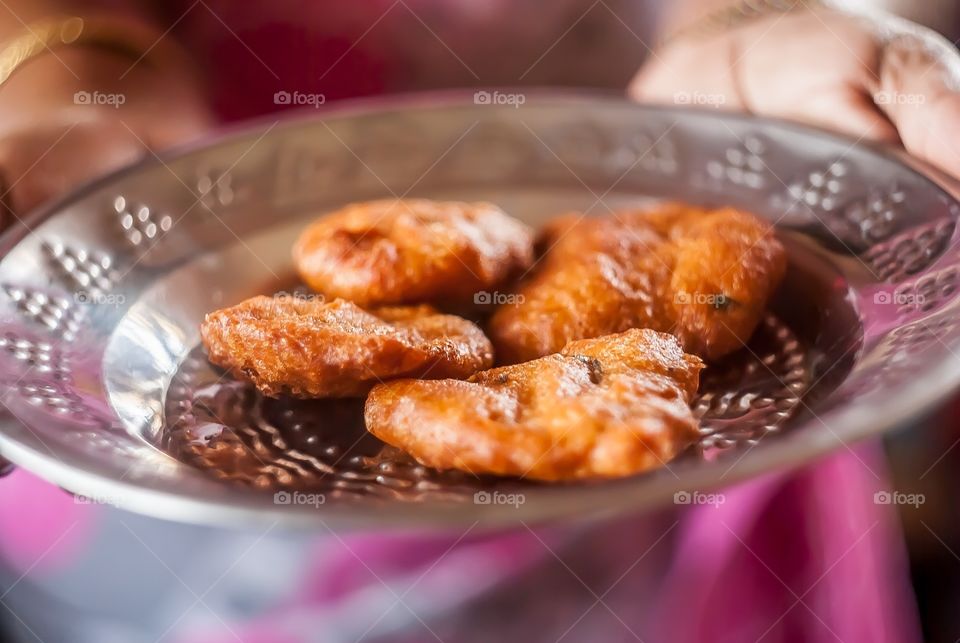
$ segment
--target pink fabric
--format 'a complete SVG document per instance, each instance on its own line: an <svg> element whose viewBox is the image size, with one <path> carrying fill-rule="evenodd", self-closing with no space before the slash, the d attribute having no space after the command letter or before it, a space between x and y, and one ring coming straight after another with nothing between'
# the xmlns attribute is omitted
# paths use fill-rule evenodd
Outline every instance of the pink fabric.
<svg viewBox="0 0 960 643"><path fill-rule="evenodd" d="M883 485L856 456L842 452L792 477L773 478L741 486L727 494L727 502L716 509L698 508L684 524L664 593L664 613L688 615L663 625L670 641L705 643L730 640L729 633L736 632L735 640L917 642L919 627L906 574L907 568L895 512L889 506L873 504L874 495ZM882 470L877 458L866 458L872 469Z"/></svg>
<svg viewBox="0 0 960 643"><path fill-rule="evenodd" d="M521 533L460 538L455 534L421 532L395 535L386 538L382 535L370 534L346 537L341 547L333 547L335 555L330 557L331 543L327 540L319 544L300 594L305 603L335 601L378 579L413 575L453 552L457 555L469 550L470 556L464 559L465 563L481 561L488 571L502 577L502 572L513 573L524 569L544 554L542 547L534 545Z"/></svg>
<svg viewBox="0 0 960 643"><path fill-rule="evenodd" d="M601 524L577 536L555 528L535 537L522 528L499 537L465 538L456 543L454 536L359 535L338 544L325 538L307 567L296 599L246 623L232 624L245 640L296 640L302 624L349 603L350 596L388 583L414 605L443 601L481 581L478 569L488 574L483 589L495 586L506 604L522 604L527 624L470 616L470 602L454 601L458 611L424 616L405 633L383 639L398 643L433 639L427 626L448 643L496 640L537 640L633 640L634 634L646 640L699 643L739 641L912 643L921 640L895 514L890 506L873 504L873 494L884 486L863 464L880 471L875 453L861 448L856 455L841 452L792 476L774 475L724 491L722 505L684 507L673 516L660 514L638 516ZM181 639L186 643L221 643L233 636L217 628ZM552 565L565 582L560 583L545 570ZM606 609L590 607L600 595ZM380 608L368 612L371 623L380 613ZM412 582L415 592L403 593ZM593 595L582 588L593 585Z"/></svg>
<svg viewBox="0 0 960 643"><path fill-rule="evenodd" d="M41 575L51 573L74 563L95 536L97 520L103 506L77 503L73 496L21 470L16 471L0 482L0 556L14 569L20 572Z"/></svg>
<svg viewBox="0 0 960 643"><path fill-rule="evenodd" d="M738 640L909 643L920 639L896 517L890 506L873 504L874 493L886 487L866 466L883 474L875 453L861 448L856 455L842 452L796 474L771 476L724 491L722 505L683 507L674 518L640 516L602 524L584 534L570 528L477 535L368 533L337 537L319 536L296 578L291 578L288 597L267 611L215 628L182 626L174 638L185 643L213 643L236 640L232 632L242 632L242 641L299 642L302 623L320 615L331 619L342 610L355 611L357 596L380 590L388 607L394 594L411 590L408 602L436 607L438 619L498 586L505 592L519 578L537 579L541 565L565 561L561 568L605 570L607 584L617 586L605 599L624 621L608 618L604 627L678 643ZM29 582L43 582L84 563L87 551L96 547L97 520L106 507L76 503L70 495L20 470L0 483L0 558ZM591 597L564 597L564 589L547 585L516 600L546 601L546 612L568 627ZM650 606L637 605L635 597L652 593L658 598ZM632 570L636 558L651 548L643 569ZM455 629L448 642L477 640ZM586 620L579 627L595 633L602 625ZM544 629L531 608L531 632ZM495 636L497 624L491 624L485 634ZM670 520L678 521L674 529L663 529Z"/></svg>

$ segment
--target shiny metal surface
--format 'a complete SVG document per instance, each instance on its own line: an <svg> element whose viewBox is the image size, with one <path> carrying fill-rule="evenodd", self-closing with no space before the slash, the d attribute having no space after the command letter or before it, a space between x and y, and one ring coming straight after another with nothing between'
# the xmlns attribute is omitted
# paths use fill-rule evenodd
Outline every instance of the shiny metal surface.
<svg viewBox="0 0 960 643"><path fill-rule="evenodd" d="M7 413L0 417L0 456L83 496L171 519L223 524L275 521L288 525L419 525L481 521L488 525L636 510L671 502L677 490L704 491L764 472L803 464L820 454L893 427L946 396L960 381L958 312L960 261L955 225L960 209L954 184L895 151L861 145L816 130L718 112L652 108L604 98L529 95L521 107L474 104L471 96L432 96L324 110L301 120L258 126L114 175L75 194L0 238L0 390ZM695 410L704 422L699 446L658 472L613 482L548 486L429 471L363 433L358 403L270 401L211 368L197 348L199 322L205 312L255 294L296 290L289 257L290 242L312 216L349 201L398 195L490 200L532 224L577 207L599 215L619 206L663 198L746 207L776 222L791 255L790 271L766 321L746 350L707 370Z"/></svg>

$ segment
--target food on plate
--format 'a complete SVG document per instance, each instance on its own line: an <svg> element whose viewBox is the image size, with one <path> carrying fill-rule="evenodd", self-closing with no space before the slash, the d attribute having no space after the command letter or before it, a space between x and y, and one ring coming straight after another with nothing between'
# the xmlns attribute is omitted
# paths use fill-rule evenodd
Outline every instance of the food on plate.
<svg viewBox="0 0 960 643"><path fill-rule="evenodd" d="M207 315L201 327L202 341L212 362L253 383L267 396L285 394L297 397L345 397L362 395L378 382L401 377L439 378L466 378L477 371L491 366L493 359L490 341L477 326L463 318L440 314L429 306L387 307L366 311L351 302L336 300L328 302L317 299L259 296Z"/></svg>
<svg viewBox="0 0 960 643"><path fill-rule="evenodd" d="M488 327L500 363L517 363L555 353L569 341L620 332L632 328L649 328L677 335L686 351L713 361L741 347L753 333L772 294L781 282L786 268L786 256L770 225L748 213L730 208L707 210L683 204L668 204L649 211L631 211L596 217L570 214L550 222L538 241L545 251L537 267L516 290L510 302L497 308Z"/></svg>
<svg viewBox="0 0 960 643"><path fill-rule="evenodd" d="M423 464L442 469L457 469L477 474L496 474L551 481L627 476L663 465L698 438L697 424L689 405L698 385L701 359L685 353L674 336L645 329L634 329L619 334L571 342L556 354L520 364L478 372L467 380L397 380L374 386L366 402L365 417L368 430L384 441L406 451Z"/></svg>
<svg viewBox="0 0 960 643"><path fill-rule="evenodd" d="M530 228L489 203L442 202L417 199L390 199L353 204L319 218L303 231L294 248L293 255L298 271L308 285L329 297L341 297L362 306L432 302L457 303L469 302L484 291L494 290L529 267L533 260L533 233Z"/></svg>
<svg viewBox="0 0 960 643"><path fill-rule="evenodd" d="M679 203L591 218L574 213L551 221L536 239L540 260L535 266L533 232L491 204L396 199L354 204L317 220L303 232L293 251L299 274L321 295L254 298L206 316L200 334L211 361L250 381L266 395L312 398L367 396L364 412L367 431L430 467L551 481L622 477L663 466L699 438L698 424L690 407L705 360L715 360L741 347L752 334L786 271L786 255L771 226L751 214L731 208L709 210ZM438 312L431 304L460 310L470 301L488 303L493 292L500 303L489 322L490 339L469 320Z"/></svg>

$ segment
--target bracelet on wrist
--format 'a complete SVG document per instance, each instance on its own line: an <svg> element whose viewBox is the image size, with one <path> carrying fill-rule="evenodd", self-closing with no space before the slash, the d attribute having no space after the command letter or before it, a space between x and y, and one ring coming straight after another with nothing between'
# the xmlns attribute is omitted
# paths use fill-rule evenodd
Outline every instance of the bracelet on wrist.
<svg viewBox="0 0 960 643"><path fill-rule="evenodd" d="M0 44L0 88L15 73L31 60L49 53L58 48L80 46L94 47L119 53L131 59L131 67L142 62L152 65L181 62L186 59L185 54L162 32L138 20L111 16L74 17L45 20L27 25L22 33Z"/></svg>

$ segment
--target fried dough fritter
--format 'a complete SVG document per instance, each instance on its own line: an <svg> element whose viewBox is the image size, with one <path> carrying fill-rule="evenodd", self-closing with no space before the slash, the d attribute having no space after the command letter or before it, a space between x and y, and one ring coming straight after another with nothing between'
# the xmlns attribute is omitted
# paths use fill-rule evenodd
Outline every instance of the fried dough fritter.
<svg viewBox="0 0 960 643"><path fill-rule="evenodd" d="M353 204L318 219L302 232L293 250L294 261L301 276L312 288L330 297L342 297L363 306L433 302L469 302L478 292L494 289L528 268L533 262L533 231L490 203L438 202L418 199L402 200L393 199Z"/></svg>
<svg viewBox="0 0 960 643"><path fill-rule="evenodd" d="M274 298L260 296L207 315L201 327L201 338L211 361L254 383L264 394L275 397L282 393L297 397L345 397L362 395L378 382L399 377L464 378L491 365L493 360L491 343L476 325L459 317L439 314L430 306L404 307L387 307L368 312L349 302L341 300L327 302L286 297Z"/></svg>
<svg viewBox="0 0 960 643"><path fill-rule="evenodd" d="M427 466L550 481L627 476L663 465L698 438L697 424L689 405L697 389L702 360L684 353L675 337L646 329L633 329L617 335L570 342L561 352L529 362L479 372L466 380L398 380L373 387L364 409L367 429L385 442L402 449Z"/></svg>
<svg viewBox="0 0 960 643"><path fill-rule="evenodd" d="M500 363L516 363L555 353L570 340L589 338L640 327L676 334L685 350L711 361L740 348L753 333L772 294L780 284L786 269L786 254L769 225L751 214L729 208L710 211L681 204L668 204L650 211L626 212L608 216L584 218L579 214L563 216L547 225L538 243L546 250L536 271L517 288L513 303L499 307L487 327Z"/></svg>

